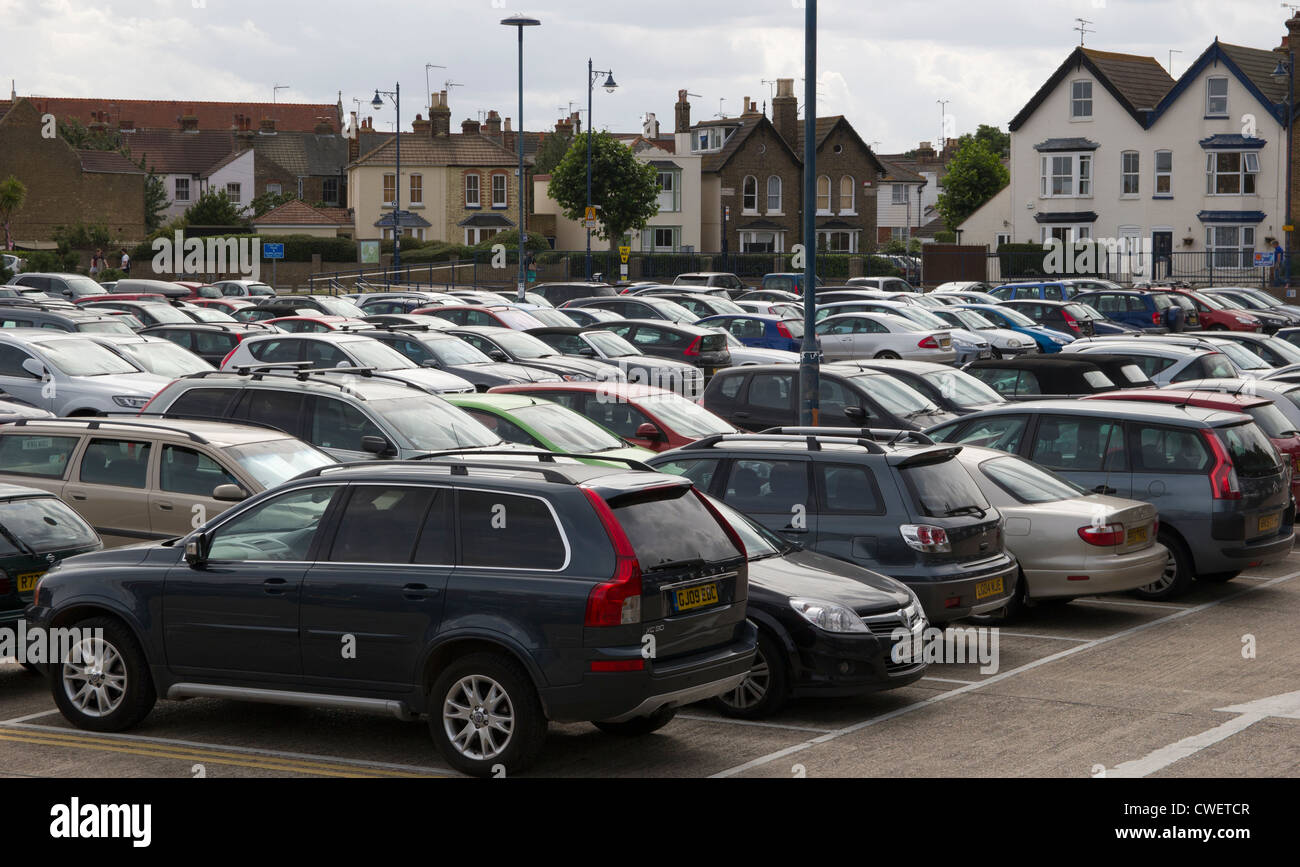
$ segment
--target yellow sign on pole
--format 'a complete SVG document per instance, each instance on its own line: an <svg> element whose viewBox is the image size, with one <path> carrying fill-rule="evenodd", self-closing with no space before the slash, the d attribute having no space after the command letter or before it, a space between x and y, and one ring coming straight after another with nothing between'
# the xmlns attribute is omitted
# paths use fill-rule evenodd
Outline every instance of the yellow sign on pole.
<svg viewBox="0 0 1300 867"><path fill-rule="evenodd" d="M589 222L595 222L597 219L596 210L595 206L587 206L585 212L585 220Z"/></svg>
<svg viewBox="0 0 1300 867"><path fill-rule="evenodd" d="M619 246L619 252L622 265L628 263L631 250L630 246Z"/></svg>
<svg viewBox="0 0 1300 867"><path fill-rule="evenodd" d="M1285 225L1282 230L1286 232L1291 232L1295 231L1295 227L1292 225Z"/></svg>

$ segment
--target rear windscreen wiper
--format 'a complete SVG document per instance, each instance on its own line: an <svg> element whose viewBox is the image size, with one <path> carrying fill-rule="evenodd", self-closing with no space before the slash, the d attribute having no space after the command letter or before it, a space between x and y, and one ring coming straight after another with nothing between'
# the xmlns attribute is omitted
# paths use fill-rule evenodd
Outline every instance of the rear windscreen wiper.
<svg viewBox="0 0 1300 867"><path fill-rule="evenodd" d="M944 517L951 517L963 515L976 514L982 519L986 516L987 510L974 505L970 505L949 510L945 512Z"/></svg>

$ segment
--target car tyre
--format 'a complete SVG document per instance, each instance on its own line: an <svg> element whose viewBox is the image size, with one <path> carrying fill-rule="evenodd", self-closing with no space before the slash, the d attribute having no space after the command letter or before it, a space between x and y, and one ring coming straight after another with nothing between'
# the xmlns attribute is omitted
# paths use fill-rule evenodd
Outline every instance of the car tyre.
<svg viewBox="0 0 1300 867"><path fill-rule="evenodd" d="M754 662L745 679L737 687L713 700L715 707L726 716L741 719L758 719L772 715L786 703L790 694L789 677L787 672L786 655L778 640L766 630L760 630Z"/></svg>
<svg viewBox="0 0 1300 867"><path fill-rule="evenodd" d="M895 352L887 350L880 351L874 357L875 359L888 360L895 360L900 359L901 356Z"/></svg>
<svg viewBox="0 0 1300 867"><path fill-rule="evenodd" d="M99 629L101 638L88 637L75 647L80 651L81 662L64 661L49 664L50 686L54 700L64 718L81 729L103 732L123 731L136 725L148 715L156 701L156 691L147 660L135 636L121 621L107 617L97 617L77 622L74 627L84 633Z"/></svg>
<svg viewBox="0 0 1300 867"><path fill-rule="evenodd" d="M675 716L677 712L677 707L662 707L651 714L619 722L593 721L594 726L607 734L628 737L643 736L654 732L666 726Z"/></svg>
<svg viewBox="0 0 1300 867"><path fill-rule="evenodd" d="M1169 550L1169 556L1165 570L1155 582L1132 591L1138 598L1150 600L1163 600L1177 597L1187 590L1193 579L1193 568L1191 555L1182 541L1173 535L1160 531L1157 540Z"/></svg>
<svg viewBox="0 0 1300 867"><path fill-rule="evenodd" d="M513 659L497 653L472 653L450 663L435 680L428 693L427 710L431 735L441 754L455 769L472 776L487 777L497 775L502 767L508 775L521 772L531 765L540 752L547 733L547 722L535 686L526 671Z"/></svg>

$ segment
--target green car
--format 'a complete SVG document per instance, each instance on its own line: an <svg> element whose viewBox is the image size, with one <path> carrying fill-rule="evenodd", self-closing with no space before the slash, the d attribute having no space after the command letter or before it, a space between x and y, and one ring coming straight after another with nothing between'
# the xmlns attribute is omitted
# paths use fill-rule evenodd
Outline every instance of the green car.
<svg viewBox="0 0 1300 867"><path fill-rule="evenodd" d="M47 491L0 483L0 628L14 628L10 625L23 618L25 608L33 602L36 583L45 572L64 558L102 549L103 543L93 528L60 499Z"/></svg>
<svg viewBox="0 0 1300 867"><path fill-rule="evenodd" d="M651 450L631 445L615 434L578 413L554 402L525 395L482 393L441 395L443 398L495 432L505 441L562 453L600 455L642 461L656 454ZM598 460L586 460L591 465L607 465Z"/></svg>

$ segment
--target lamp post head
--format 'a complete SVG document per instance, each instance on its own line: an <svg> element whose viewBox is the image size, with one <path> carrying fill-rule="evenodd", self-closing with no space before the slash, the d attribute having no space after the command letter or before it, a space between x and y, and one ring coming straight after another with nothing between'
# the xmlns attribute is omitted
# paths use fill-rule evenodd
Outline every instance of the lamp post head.
<svg viewBox="0 0 1300 867"><path fill-rule="evenodd" d="M501 20L500 24L507 26L525 27L526 26L538 26L541 24L540 20L519 14L517 14L508 18Z"/></svg>
<svg viewBox="0 0 1300 867"><path fill-rule="evenodd" d="M608 93L613 93L618 87L612 76L612 72L609 73L603 86Z"/></svg>
<svg viewBox="0 0 1300 867"><path fill-rule="evenodd" d="M374 97L371 104L375 109L380 109L384 106L381 97L376 89Z"/></svg>
<svg viewBox="0 0 1300 867"><path fill-rule="evenodd" d="M1288 65L1285 61L1279 60L1275 68L1271 73L1272 77L1280 81L1284 80L1288 77L1289 73Z"/></svg>

